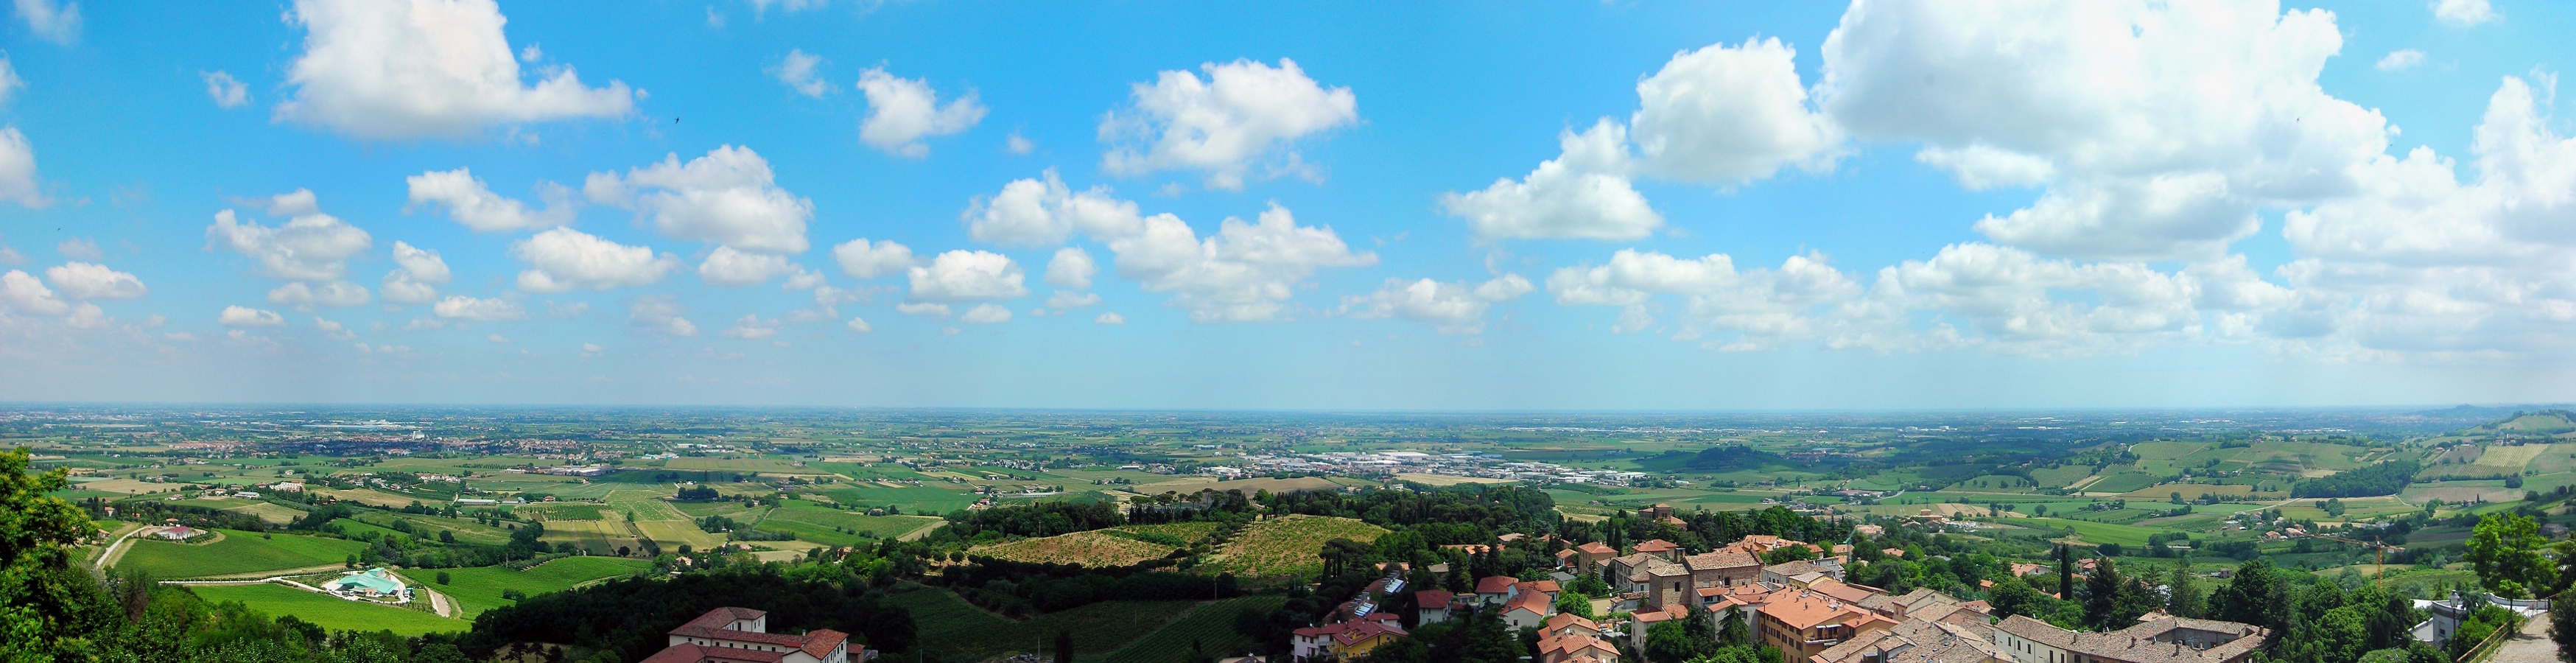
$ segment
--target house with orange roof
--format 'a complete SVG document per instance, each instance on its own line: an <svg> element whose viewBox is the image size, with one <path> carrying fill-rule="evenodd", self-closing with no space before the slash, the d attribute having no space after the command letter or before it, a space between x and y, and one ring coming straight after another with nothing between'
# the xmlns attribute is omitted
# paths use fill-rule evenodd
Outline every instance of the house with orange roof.
<svg viewBox="0 0 2576 663"><path fill-rule="evenodd" d="M1657 608L1682 605L1693 597L1691 573L1687 567L1657 558L1647 558L1645 563L1628 577L1628 591L1643 594L1644 607Z"/></svg>
<svg viewBox="0 0 2576 663"><path fill-rule="evenodd" d="M719 607L669 631L667 648L638 663L854 663L848 649L849 634L829 629L819 629L800 635L767 633L766 611L734 607ZM873 652L862 650L855 663L866 663Z"/></svg>
<svg viewBox="0 0 2576 663"><path fill-rule="evenodd" d="M1577 634L1561 636L1543 636L1538 645L1539 650L1538 663L1615 663L1618 659L1617 649L1607 641L1599 638L1597 634Z"/></svg>
<svg viewBox="0 0 2576 663"><path fill-rule="evenodd" d="M1521 592L1505 604L1497 616L1511 629L1542 626L1550 615L1554 614L1554 605L1545 594L1534 592Z"/></svg>
<svg viewBox="0 0 2576 663"><path fill-rule="evenodd" d="M1642 650L1649 631L1655 626L1662 623L1691 618L1695 613L1694 609L1683 606L1676 605L1658 609L1640 610L1634 613L1628 631L1631 650Z"/></svg>
<svg viewBox="0 0 2576 663"><path fill-rule="evenodd" d="M1677 544L1661 539L1655 539L1637 544L1634 548L1635 553L1652 555L1663 559L1669 562L1678 562L1681 554L1682 548Z"/></svg>
<svg viewBox="0 0 2576 663"><path fill-rule="evenodd" d="M1460 597L1450 592L1441 590L1424 590L1415 592L1414 596L1417 624L1430 624L1445 621L1453 615L1453 608L1464 607L1455 605Z"/></svg>
<svg viewBox="0 0 2576 663"><path fill-rule="evenodd" d="M1895 625L1895 620L1825 594L1800 589L1776 592L1757 608L1756 631L1758 643L1781 649L1787 661L1803 661L1845 640L1870 631L1885 629Z"/></svg>
<svg viewBox="0 0 2576 663"><path fill-rule="evenodd" d="M1517 578L1509 576L1488 576L1477 580L1475 587L1475 595L1480 604L1490 606L1501 605L1512 597L1514 585L1520 582Z"/></svg>
<svg viewBox="0 0 2576 663"><path fill-rule="evenodd" d="M1539 633L1542 638L1583 634L1597 637L1602 631L1600 625L1593 620L1569 613L1560 612L1550 617L1540 626Z"/></svg>
<svg viewBox="0 0 2576 663"><path fill-rule="evenodd" d="M1559 551L1558 556L1561 566L1574 573L1596 573L1601 565L1618 556L1617 550L1599 542L1590 542Z"/></svg>

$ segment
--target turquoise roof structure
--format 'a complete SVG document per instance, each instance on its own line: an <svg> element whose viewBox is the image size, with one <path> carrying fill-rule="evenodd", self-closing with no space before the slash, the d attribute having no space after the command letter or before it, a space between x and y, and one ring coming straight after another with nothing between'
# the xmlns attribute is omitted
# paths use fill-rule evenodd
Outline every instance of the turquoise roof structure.
<svg viewBox="0 0 2576 663"><path fill-rule="evenodd" d="M380 594L394 594L403 591L405 585L398 579L392 576L384 569L380 567L361 572L355 572L324 584L324 589L337 590L371 590Z"/></svg>

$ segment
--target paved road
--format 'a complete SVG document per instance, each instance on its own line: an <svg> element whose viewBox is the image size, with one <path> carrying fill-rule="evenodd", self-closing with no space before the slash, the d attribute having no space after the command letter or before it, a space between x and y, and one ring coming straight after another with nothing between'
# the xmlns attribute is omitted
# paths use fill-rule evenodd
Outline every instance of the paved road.
<svg viewBox="0 0 2576 663"><path fill-rule="evenodd" d="M159 531L161 527L138 527L125 533L109 544L94 562L94 570L98 570L121 558L119 547L128 543L133 537Z"/></svg>
<svg viewBox="0 0 2576 663"><path fill-rule="evenodd" d="M2528 620L2522 629L2511 639L2501 644L2494 655L2490 658L2489 663L2558 663L2558 647L2548 634L2548 619L2545 614Z"/></svg>

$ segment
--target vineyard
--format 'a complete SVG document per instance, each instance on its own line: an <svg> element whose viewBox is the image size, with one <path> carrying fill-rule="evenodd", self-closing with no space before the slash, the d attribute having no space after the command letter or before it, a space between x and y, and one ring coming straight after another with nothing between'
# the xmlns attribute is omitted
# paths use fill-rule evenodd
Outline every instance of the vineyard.
<svg viewBox="0 0 2576 663"><path fill-rule="evenodd" d="M1206 654L1220 656L1247 652L1253 643L1234 629L1236 615L1247 610L1264 613L1281 608L1285 599L1277 596L1247 596L1199 605L1182 617L1106 656L1105 663L1183 663L1193 642Z"/></svg>
<svg viewBox="0 0 2576 663"><path fill-rule="evenodd" d="M1289 515L1255 522L1235 535L1200 570L1209 573L1230 572L1246 578L1269 578L1312 575L1321 571L1322 561L1319 553L1326 543L1336 538L1368 543L1387 533L1386 529L1351 518L1301 515Z"/></svg>
<svg viewBox="0 0 2576 663"><path fill-rule="evenodd" d="M1041 538L1026 539L1004 543L976 546L968 551L970 555L981 555L1016 562L1072 564L1089 567L1126 566L1163 557L1174 551L1175 547L1127 538L1100 531L1088 531Z"/></svg>
<svg viewBox="0 0 2576 663"><path fill-rule="evenodd" d="M1217 522L1188 522L1136 525L1128 525L1112 528L1116 530L1144 534L1158 534L1171 536L1186 542L1196 543L1205 539L1219 527Z"/></svg>

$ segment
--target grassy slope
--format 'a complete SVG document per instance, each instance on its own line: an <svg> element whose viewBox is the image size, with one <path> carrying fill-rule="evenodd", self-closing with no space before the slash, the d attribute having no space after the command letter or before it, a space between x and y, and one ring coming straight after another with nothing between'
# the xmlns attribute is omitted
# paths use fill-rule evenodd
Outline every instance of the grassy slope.
<svg viewBox="0 0 2576 663"><path fill-rule="evenodd" d="M1200 604L1180 618L1097 660L1113 663L1179 663L1183 661L1192 642L1198 642L1204 652L1220 656L1244 653L1250 644L1247 638L1236 632L1233 626L1236 614L1246 609L1265 611L1280 607L1286 599L1276 596L1247 596Z"/></svg>
<svg viewBox="0 0 2576 663"><path fill-rule="evenodd" d="M481 567L445 569L451 576L451 584L439 586L433 582L439 570L421 569L406 571L405 576L433 588L455 600L464 617L469 619L487 610L514 603L500 597L504 589L514 589L532 595L564 590L589 580L625 576L648 567L648 563L642 560L604 557L569 557L551 561L523 571L500 567Z"/></svg>
<svg viewBox="0 0 2576 663"><path fill-rule="evenodd" d="M271 539L262 539L259 533L221 529L226 539L212 544L192 545L155 540L138 540L120 562L121 566L142 568L161 578L180 578L248 573L343 563L347 556L359 552L365 544L347 540L280 534Z"/></svg>
<svg viewBox="0 0 2576 663"><path fill-rule="evenodd" d="M432 632L464 631L470 628L470 623L464 620L440 618L430 613L398 607L357 602L273 584L258 585L202 586L190 588L200 597L210 602L239 601L272 616L292 615L334 631L346 630L365 631L390 630L402 635L415 636Z"/></svg>

